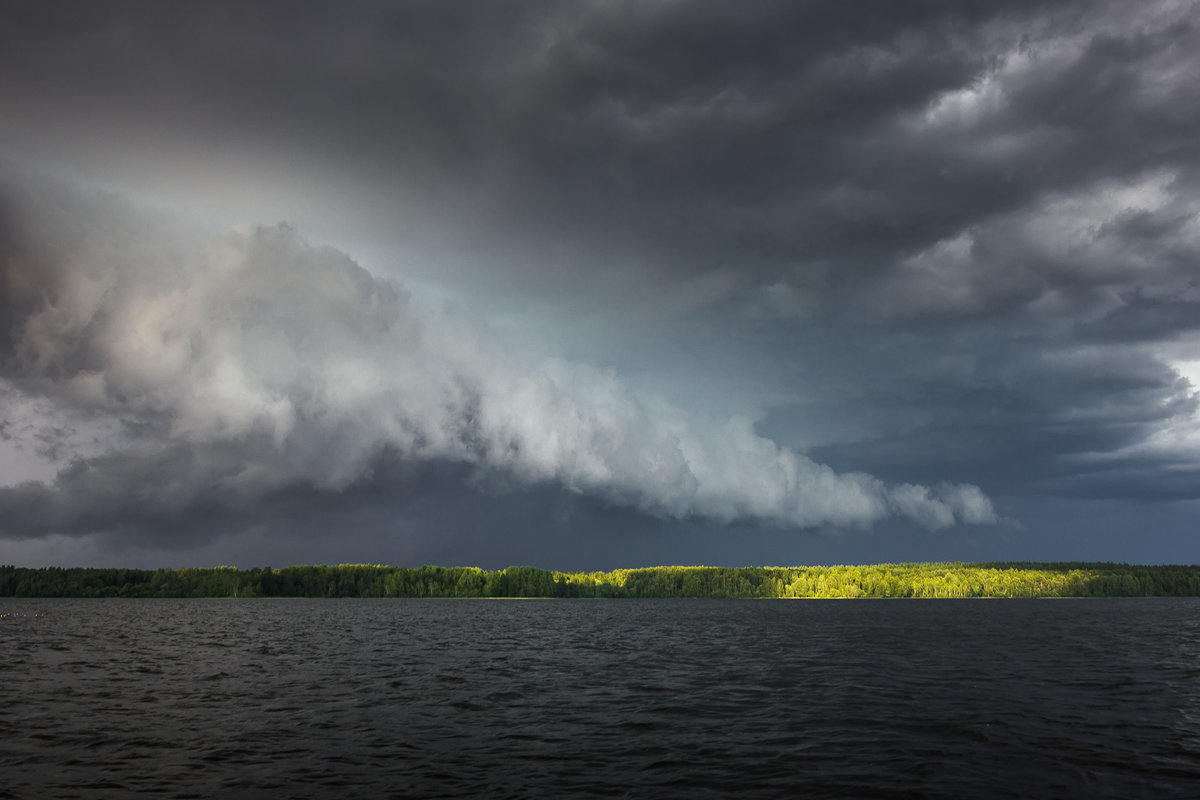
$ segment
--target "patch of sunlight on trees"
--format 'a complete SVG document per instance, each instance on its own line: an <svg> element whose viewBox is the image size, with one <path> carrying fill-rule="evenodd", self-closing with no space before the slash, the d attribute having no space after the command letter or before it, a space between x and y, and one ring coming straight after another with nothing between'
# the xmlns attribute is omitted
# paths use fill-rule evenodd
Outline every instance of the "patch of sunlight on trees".
<svg viewBox="0 0 1200 800"><path fill-rule="evenodd" d="M694 567L670 566L595 572L556 572L525 565L490 571L474 567L425 566L410 568L366 564L310 565L240 570L231 566L150 570L71 568L22 568L0 565L0 597L213 597L506 598L529 597L552 598L978 598L1155 596L1200 596L1200 566L1146 566L1106 563L1005 563L946 563L811 567Z"/></svg>

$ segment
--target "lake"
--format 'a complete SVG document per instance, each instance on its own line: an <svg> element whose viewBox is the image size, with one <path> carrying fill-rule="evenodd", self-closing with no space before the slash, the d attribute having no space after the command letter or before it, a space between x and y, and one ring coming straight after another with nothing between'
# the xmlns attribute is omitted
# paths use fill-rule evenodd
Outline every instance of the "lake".
<svg viewBox="0 0 1200 800"><path fill-rule="evenodd" d="M233 797L896 797L1194 798L1200 796L1200 598L1083 600L146 600L0 599L0 798Z"/></svg>

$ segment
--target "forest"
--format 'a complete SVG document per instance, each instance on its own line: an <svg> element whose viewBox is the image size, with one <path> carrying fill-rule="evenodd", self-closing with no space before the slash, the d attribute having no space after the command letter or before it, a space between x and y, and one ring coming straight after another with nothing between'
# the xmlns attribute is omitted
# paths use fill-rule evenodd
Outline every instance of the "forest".
<svg viewBox="0 0 1200 800"><path fill-rule="evenodd" d="M851 566L758 567L665 566L598 572L557 572L524 565L494 571L470 567L421 566L413 568L360 564L288 566L280 569L219 567L145 570L112 568L29 568L0 565L0 597L251 598L288 597L319 598L956 598L1200 596L1200 567L1176 565L1147 566L1109 563L1005 563L918 563Z"/></svg>

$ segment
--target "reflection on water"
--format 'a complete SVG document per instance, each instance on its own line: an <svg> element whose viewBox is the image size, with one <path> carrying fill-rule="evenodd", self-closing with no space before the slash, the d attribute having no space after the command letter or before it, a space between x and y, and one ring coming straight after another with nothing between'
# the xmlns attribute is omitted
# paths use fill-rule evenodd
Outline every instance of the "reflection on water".
<svg viewBox="0 0 1200 800"><path fill-rule="evenodd" d="M0 797L115 797L143 793L164 797L609 796L684 797L868 796L875 797L1200 797L1200 599L1159 599L955 601L479 600L0 600Z"/></svg>

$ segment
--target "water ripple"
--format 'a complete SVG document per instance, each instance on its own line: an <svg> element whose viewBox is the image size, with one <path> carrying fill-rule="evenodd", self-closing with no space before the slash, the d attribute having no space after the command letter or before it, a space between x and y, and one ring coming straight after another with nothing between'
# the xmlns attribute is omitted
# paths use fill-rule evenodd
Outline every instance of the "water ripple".
<svg viewBox="0 0 1200 800"><path fill-rule="evenodd" d="M0 726L0 798L161 796L165 797L689 797L1196 797L1200 786L1200 601L1185 599L1066 601L694 601L48 600L0 600Z"/></svg>

